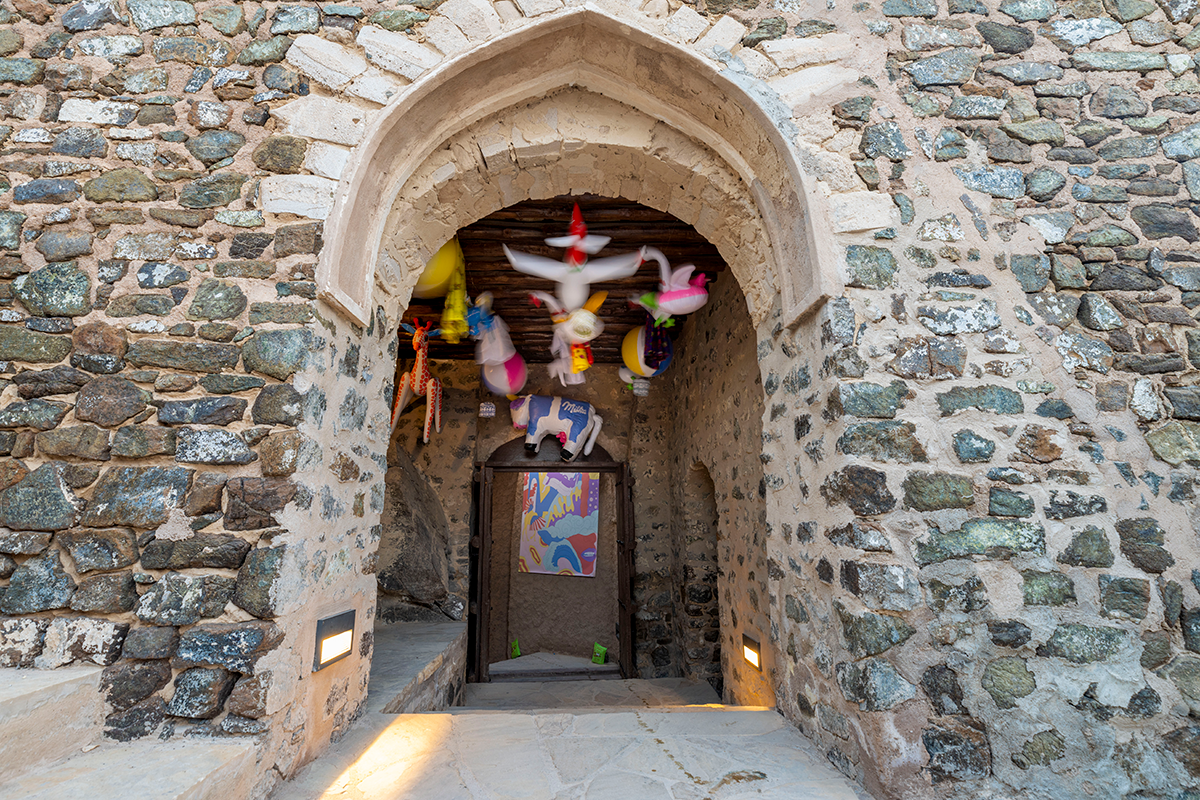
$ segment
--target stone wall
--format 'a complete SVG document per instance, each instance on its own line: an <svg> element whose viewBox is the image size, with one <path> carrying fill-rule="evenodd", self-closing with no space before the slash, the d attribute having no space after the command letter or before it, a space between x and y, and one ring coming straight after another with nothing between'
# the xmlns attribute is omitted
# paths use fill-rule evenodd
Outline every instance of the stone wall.
<svg viewBox="0 0 1200 800"><path fill-rule="evenodd" d="M675 597L680 612L679 627L699 634L683 634L683 661L689 673L723 684L726 702L747 705L775 705L770 671L757 672L742 657L742 636L745 632L765 646L772 628L766 541L767 531L762 453L764 393L755 351L755 330L748 317L745 301L732 274L725 273L711 289L707 305L689 318L676 346L676 356L662 381L671 383L675 412L670 452L675 513L672 517ZM713 610L719 610L719 631L713 630ZM717 512L717 526L711 527L712 510Z"/></svg>
<svg viewBox="0 0 1200 800"><path fill-rule="evenodd" d="M107 665L112 736L198 731L257 736L262 795L351 722L366 688L398 318L420 263L412 254L457 230L457 216L564 191L606 191L673 212L717 243L746 296L759 370L726 393L739 399L761 377L762 435L759 465L709 464L733 567L721 649L728 689L739 701L771 696L837 763L883 796L1071 796L1172 798L1200 784L1200 594L1193 480L1200 457L1197 206L1200 196L1196 3L1134 0L885 0L881 3L599 1L589 10L743 91L722 96L720 120L769 121L812 186L804 219L833 243L805 256L847 286L805 319L795 319L797 254L772 241L746 186L778 188L781 176L745 172L773 144L748 135L744 160L715 152L683 121L564 91L506 127L448 129L404 189L360 326L315 297L322 222L354 189L337 182L376 118L501 38L575 13L555 0L333 6L139 0L69 4L16 0L0 5L0 158L0 359L7 363L1 398L0 658L9 666ZM315 619L351 607L360 613L355 657L310 675ZM754 626L767 640L761 685L732 654L731 637ZM650 554L646 596L673 595L676 558L668 544ZM637 449L655 426L636 414L615 424ZM675 658L674 620L644 619ZM628 77L654 99L653 70ZM670 519L659 500L642 537ZM462 580L461 553L452 551L446 580ZM458 119L450 94L440 119Z"/></svg>

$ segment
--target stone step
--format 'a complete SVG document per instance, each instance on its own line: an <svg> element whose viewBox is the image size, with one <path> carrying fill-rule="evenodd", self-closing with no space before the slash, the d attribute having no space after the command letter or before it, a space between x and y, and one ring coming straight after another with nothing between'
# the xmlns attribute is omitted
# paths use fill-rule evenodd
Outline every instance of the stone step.
<svg viewBox="0 0 1200 800"><path fill-rule="evenodd" d="M54 764L0 786L0 798L21 798L25 800L78 800L82 798L108 798L129 797L141 800L243 800L250 797L255 778L255 758L253 748L248 742L209 741L192 740L184 742L137 742L126 744L108 743Z"/></svg>
<svg viewBox="0 0 1200 800"><path fill-rule="evenodd" d="M27 775L36 775L47 765L67 758L91 743L100 741L105 709L100 689L101 667L81 666L49 670L23 669L0 669L0 772L0 785ZM0 789L0 797L21 797L21 794L9 794Z"/></svg>

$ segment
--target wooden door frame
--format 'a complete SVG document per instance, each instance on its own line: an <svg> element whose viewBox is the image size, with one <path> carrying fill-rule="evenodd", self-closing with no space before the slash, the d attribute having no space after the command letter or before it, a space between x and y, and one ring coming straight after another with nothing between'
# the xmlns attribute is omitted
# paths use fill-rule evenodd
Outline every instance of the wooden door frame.
<svg viewBox="0 0 1200 800"><path fill-rule="evenodd" d="M488 666L484 654L487 649L491 611L490 604L490 577L492 533L492 493L496 473L547 472L577 473L592 472L611 474L616 477L616 495L618 612L617 631L620 670L623 678L637 678L634 661L635 607L632 598L634 535L632 492L633 479L626 463L614 461L601 447L596 447L592 458L581 457L573 462L551 461L544 455L521 458L513 444L524 444L521 438L500 447L488 461L475 464L474 487L478 511L470 542L470 598L468 606L468 679L473 682L489 682Z"/></svg>

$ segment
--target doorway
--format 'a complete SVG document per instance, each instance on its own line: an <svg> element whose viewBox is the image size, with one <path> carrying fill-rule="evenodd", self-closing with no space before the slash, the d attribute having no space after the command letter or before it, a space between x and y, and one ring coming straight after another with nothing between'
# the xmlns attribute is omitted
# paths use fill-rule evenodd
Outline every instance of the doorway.
<svg viewBox="0 0 1200 800"><path fill-rule="evenodd" d="M626 463L614 461L601 446L569 463L560 460L558 443L547 439L538 454L526 453L523 437L499 447L476 471L477 516L470 551L471 582L468 627L468 664L471 682L487 682L497 677L547 680L604 677L635 678L632 588L633 566L633 523L629 473ZM540 574L532 567L527 554L521 552L521 529L533 514L524 507L529 486L557 475L595 497L594 545L588 542L590 565L568 563L570 558L546 566ZM541 659L521 659L528 667L500 668L508 659L545 653ZM606 648L600 664L585 663L597 646Z"/></svg>

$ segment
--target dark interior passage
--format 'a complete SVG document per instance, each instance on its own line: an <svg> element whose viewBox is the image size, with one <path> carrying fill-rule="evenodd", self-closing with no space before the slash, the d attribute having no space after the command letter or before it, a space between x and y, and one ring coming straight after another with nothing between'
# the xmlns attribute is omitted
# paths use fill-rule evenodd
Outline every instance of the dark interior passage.
<svg viewBox="0 0 1200 800"><path fill-rule="evenodd" d="M590 657L595 642L609 649L609 661L617 661L618 594L617 573L617 528L612 474L598 474L600 485L599 521L595 577L562 576L517 571L520 555L522 472L497 473L493 488L493 501L491 553L490 620L486 659L489 664L509 659L511 642L518 640L522 654L545 653Z"/></svg>

